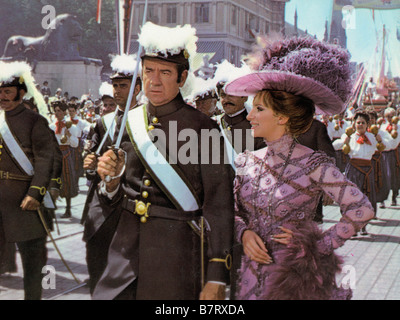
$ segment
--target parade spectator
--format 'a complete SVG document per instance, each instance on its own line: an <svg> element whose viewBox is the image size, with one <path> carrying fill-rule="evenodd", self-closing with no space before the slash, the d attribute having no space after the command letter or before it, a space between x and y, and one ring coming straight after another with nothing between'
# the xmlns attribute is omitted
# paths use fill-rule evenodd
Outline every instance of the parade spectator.
<svg viewBox="0 0 400 320"><path fill-rule="evenodd" d="M40 91L41 91L41 92L43 96L47 96L50 97L51 95L51 91L49 87L48 86L48 81L44 81Z"/></svg>

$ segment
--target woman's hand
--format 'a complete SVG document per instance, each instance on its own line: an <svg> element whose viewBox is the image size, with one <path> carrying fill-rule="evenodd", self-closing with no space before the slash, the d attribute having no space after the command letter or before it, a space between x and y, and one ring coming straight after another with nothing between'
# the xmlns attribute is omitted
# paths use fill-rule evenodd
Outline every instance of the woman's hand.
<svg viewBox="0 0 400 320"><path fill-rule="evenodd" d="M245 254L252 260L258 263L263 264L268 264L272 263L272 258L268 255L268 251L265 246L261 238L254 232L250 230L246 230L243 234L242 238L242 242Z"/></svg>
<svg viewBox="0 0 400 320"><path fill-rule="evenodd" d="M282 244L287 245L289 244L293 236L293 232L292 231L288 229L283 227L278 227L285 233L278 234L273 236L272 239L273 240L277 242Z"/></svg>

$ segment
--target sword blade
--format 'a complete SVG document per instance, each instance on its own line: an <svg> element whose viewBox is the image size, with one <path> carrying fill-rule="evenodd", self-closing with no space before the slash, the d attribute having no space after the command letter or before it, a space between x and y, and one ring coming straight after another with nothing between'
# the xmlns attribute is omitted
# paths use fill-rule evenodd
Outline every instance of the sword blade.
<svg viewBox="0 0 400 320"><path fill-rule="evenodd" d="M100 154L100 152L104 145L105 141L106 141L109 134L112 129L115 125L116 121L116 118L115 120L118 110L118 108L116 108L115 112L113 117L114 119L110 126L108 127L106 132L104 136L95 153L98 157Z"/></svg>
<svg viewBox="0 0 400 320"><path fill-rule="evenodd" d="M51 241L57 252L64 265L70 273L74 279L79 285L81 282L75 275L65 260L54 239L51 234L50 230L48 228L44 218L42 212L40 208L37 209L38 214L43 226L44 227L47 234L50 237Z"/></svg>
<svg viewBox="0 0 400 320"><path fill-rule="evenodd" d="M128 114L132 100L136 81L138 73L140 61L140 57L142 49L142 47L139 43L139 46L136 58L137 58L137 61L135 71L133 76L129 94L127 102L125 108L120 130L115 144L115 149L119 149L124 131L125 131L126 122ZM144 25L146 21L148 2L148 0L146 0L145 5L142 25Z"/></svg>

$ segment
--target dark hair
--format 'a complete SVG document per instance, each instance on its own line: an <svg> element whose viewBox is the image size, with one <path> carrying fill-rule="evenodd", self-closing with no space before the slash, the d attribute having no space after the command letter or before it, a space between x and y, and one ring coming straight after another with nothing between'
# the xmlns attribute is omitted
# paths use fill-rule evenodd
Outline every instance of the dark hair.
<svg viewBox="0 0 400 320"><path fill-rule="evenodd" d="M58 107L63 111L65 112L66 111L68 107L67 104L60 100L56 100L51 103L51 105L55 111L56 106L57 107Z"/></svg>
<svg viewBox="0 0 400 320"><path fill-rule="evenodd" d="M38 107L30 100L25 100L25 98L22 102L23 105L24 103L24 105L29 107L29 109L33 110L37 110L35 111L39 112Z"/></svg>
<svg viewBox="0 0 400 320"><path fill-rule="evenodd" d="M370 123L370 117L367 112L363 111L358 111L354 114L353 119L353 121L356 121L358 117L364 118L364 119L368 125L369 121Z"/></svg>
<svg viewBox="0 0 400 320"><path fill-rule="evenodd" d="M178 75L177 79L177 83L181 82L183 72L188 69L187 68L185 65L181 64L176 64L177 66L177 71Z"/></svg>
<svg viewBox="0 0 400 320"><path fill-rule="evenodd" d="M76 111L78 109L78 105L75 103L68 103L67 105L69 110L69 108L74 108Z"/></svg>
<svg viewBox="0 0 400 320"><path fill-rule="evenodd" d="M311 127L315 110L315 106L312 100L299 95L295 95L284 91L263 90L257 94L259 95L265 106L269 107L277 114L288 117L288 120L286 124L288 130L290 134L296 137L305 132Z"/></svg>
<svg viewBox="0 0 400 320"><path fill-rule="evenodd" d="M367 110L367 112L371 121L372 117L373 118L376 120L378 119L378 115L376 111L372 110Z"/></svg>

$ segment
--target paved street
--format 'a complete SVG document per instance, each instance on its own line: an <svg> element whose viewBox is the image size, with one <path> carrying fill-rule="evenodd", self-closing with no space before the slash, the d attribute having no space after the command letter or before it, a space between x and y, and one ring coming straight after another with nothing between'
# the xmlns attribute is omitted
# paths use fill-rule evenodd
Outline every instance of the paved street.
<svg viewBox="0 0 400 320"><path fill-rule="evenodd" d="M355 279L353 294L353 300L400 300L400 206L383 209L378 209L378 220L374 220L367 226L368 236L359 236L354 240L350 240L341 248L336 251L344 257L343 273L338 276L337 283L348 283ZM84 284L88 277L85 259L85 245L82 239L83 228L79 223L80 218L87 191L86 180L81 177L80 184L80 195L73 199L72 219L62 219L58 218L64 213L65 205L63 200L57 202L58 208L57 213L60 234L57 233L57 227L52 233L64 258L81 284L77 283L61 261L52 243L48 242L48 265L53 266L56 272L55 281L55 288L50 288L43 290L43 300L89 300L90 296L87 288ZM16 300L23 299L22 269L20 258L18 254L18 273L0 275L0 300ZM324 207L324 221L323 228L327 228L339 220L340 215L338 206Z"/></svg>

